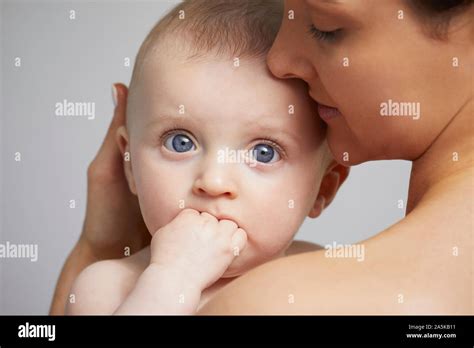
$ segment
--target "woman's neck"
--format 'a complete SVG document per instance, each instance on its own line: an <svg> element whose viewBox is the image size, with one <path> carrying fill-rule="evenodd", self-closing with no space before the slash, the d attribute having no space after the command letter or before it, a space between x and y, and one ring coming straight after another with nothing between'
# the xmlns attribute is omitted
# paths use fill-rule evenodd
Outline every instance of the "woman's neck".
<svg viewBox="0 0 474 348"><path fill-rule="evenodd" d="M472 171L474 168L474 146L473 142L474 136L473 119L473 102L471 97L463 106L424 154L413 162L410 180L407 207L407 215L411 212L428 192L442 184L458 177L462 179L466 175L472 177Z"/></svg>

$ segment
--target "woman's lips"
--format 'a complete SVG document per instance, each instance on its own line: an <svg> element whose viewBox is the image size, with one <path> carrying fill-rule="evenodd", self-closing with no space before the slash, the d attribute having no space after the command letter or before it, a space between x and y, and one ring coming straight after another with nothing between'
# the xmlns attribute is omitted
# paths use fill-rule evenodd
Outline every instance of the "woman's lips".
<svg viewBox="0 0 474 348"><path fill-rule="evenodd" d="M340 112L337 108L331 107L321 104L318 103L318 112L320 117L325 121L331 120L332 119L336 117L342 116Z"/></svg>

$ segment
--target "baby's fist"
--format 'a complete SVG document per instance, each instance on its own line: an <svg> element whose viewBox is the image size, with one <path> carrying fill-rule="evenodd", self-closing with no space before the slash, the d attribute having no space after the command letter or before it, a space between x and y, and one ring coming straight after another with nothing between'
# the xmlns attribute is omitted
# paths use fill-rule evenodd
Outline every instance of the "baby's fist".
<svg viewBox="0 0 474 348"><path fill-rule="evenodd" d="M151 262L175 273L177 277L186 277L196 286L203 290L219 279L234 259L246 245L247 235L245 231L237 226L235 222L226 219L218 220L212 215L205 212L201 213L192 209L184 209L168 224L159 229L154 235L151 242Z"/></svg>

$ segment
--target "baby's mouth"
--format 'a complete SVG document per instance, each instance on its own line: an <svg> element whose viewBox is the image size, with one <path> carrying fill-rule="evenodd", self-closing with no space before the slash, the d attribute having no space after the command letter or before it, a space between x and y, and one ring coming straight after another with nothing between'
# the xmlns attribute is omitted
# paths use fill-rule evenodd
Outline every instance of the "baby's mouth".
<svg viewBox="0 0 474 348"><path fill-rule="evenodd" d="M217 214L209 211L203 210L199 210L198 208L198 210L200 213L205 212L209 214L214 216L217 220L228 220L232 221L237 224L238 227L241 227L237 220L230 216L231 215L221 214Z"/></svg>
<svg viewBox="0 0 474 348"><path fill-rule="evenodd" d="M222 220L228 220L232 221L237 224L238 227L239 225L239 223L233 218L228 216L220 215L221 216L216 216L216 217L219 221Z"/></svg>

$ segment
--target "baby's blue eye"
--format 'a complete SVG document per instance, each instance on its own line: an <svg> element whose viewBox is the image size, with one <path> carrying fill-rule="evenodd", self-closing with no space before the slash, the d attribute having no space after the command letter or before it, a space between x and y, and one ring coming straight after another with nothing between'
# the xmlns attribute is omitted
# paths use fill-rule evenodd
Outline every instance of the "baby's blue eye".
<svg viewBox="0 0 474 348"><path fill-rule="evenodd" d="M259 162L268 163L279 161L280 157L279 153L271 146L267 144L257 144L253 149L253 154L254 158Z"/></svg>
<svg viewBox="0 0 474 348"><path fill-rule="evenodd" d="M195 146L193 142L187 135L183 134L175 134L167 137L164 144L167 149L171 151L182 152L187 152L195 149Z"/></svg>

